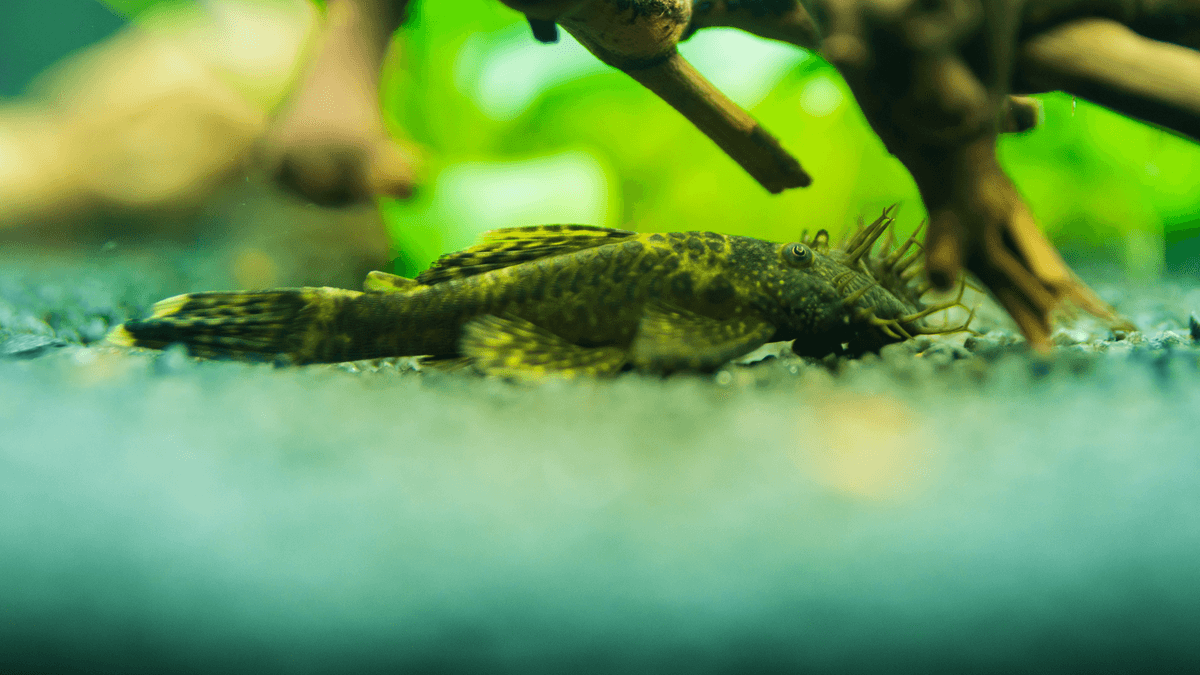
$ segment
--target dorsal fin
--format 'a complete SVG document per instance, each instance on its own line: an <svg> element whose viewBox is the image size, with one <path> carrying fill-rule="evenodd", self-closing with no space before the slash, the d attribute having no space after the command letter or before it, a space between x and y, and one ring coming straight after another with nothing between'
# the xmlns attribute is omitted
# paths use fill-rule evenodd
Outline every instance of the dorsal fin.
<svg viewBox="0 0 1200 675"><path fill-rule="evenodd" d="M453 279L463 278L545 257L564 254L617 242L636 236L636 232L617 229L583 225L543 225L492 230L484 233L479 244L463 250L442 256L415 278L419 284L432 284Z"/></svg>

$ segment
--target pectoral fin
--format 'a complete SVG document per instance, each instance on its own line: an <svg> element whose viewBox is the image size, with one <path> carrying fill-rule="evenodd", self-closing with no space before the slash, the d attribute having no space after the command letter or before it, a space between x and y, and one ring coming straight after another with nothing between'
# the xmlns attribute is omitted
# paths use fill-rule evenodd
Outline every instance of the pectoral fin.
<svg viewBox="0 0 1200 675"><path fill-rule="evenodd" d="M421 285L416 280L378 271L373 271L368 273L363 283L363 291L368 292L407 292Z"/></svg>
<svg viewBox="0 0 1200 675"><path fill-rule="evenodd" d="M626 350L615 347L581 347L518 317L510 316L504 318L487 315L472 320L463 327L460 349L461 353L473 359L477 368L486 374L510 377L534 377L550 374L570 377L578 375L598 376L616 374L629 359Z"/></svg>
<svg viewBox="0 0 1200 675"><path fill-rule="evenodd" d="M647 306L631 349L631 360L638 369L660 372L668 372L685 369L700 370L713 370L732 359L750 352L764 344L775 333L775 326L754 313L723 320L706 317L687 310L658 303Z"/></svg>

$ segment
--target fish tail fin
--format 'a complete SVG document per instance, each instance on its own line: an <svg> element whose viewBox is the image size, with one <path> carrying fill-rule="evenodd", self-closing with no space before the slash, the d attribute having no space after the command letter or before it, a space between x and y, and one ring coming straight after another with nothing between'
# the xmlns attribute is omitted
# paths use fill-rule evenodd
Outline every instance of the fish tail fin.
<svg viewBox="0 0 1200 675"><path fill-rule="evenodd" d="M346 307L363 293L343 289L306 287L257 291L205 292L175 296L155 303L151 317L129 321L113 329L107 340L113 344L161 349L176 343L184 344L192 355L210 358L230 358L254 360L279 360L298 364L319 361L339 361L367 357L356 356L353 341L333 329Z"/></svg>

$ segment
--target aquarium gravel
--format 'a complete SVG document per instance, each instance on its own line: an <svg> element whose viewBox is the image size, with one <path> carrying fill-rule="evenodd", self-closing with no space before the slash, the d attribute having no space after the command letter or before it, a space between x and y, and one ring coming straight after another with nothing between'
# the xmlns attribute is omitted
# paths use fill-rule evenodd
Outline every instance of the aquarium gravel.
<svg viewBox="0 0 1200 675"><path fill-rule="evenodd" d="M1200 422L1200 358L1188 316L1200 307L1200 283L1166 283L1137 287L1091 279L1141 331L1118 334L1087 320L1066 318L1050 356L1032 355L997 312L982 311L979 336L923 337L859 359L801 359L774 345L710 375L512 382L438 370L410 358L295 368L195 360L178 349L157 352L115 349L100 342L107 329L172 294L229 286L221 273L182 251L114 252L72 258L8 251L0 275L0 672L962 672L1161 671L1200 666Z"/></svg>

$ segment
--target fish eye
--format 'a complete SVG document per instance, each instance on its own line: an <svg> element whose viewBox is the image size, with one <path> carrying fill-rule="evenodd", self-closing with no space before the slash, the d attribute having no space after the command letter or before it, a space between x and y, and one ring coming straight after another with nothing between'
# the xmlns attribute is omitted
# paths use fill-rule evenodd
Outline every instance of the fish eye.
<svg viewBox="0 0 1200 675"><path fill-rule="evenodd" d="M790 243L784 247L783 252L785 259L790 263L794 265L806 265L812 262L813 255L811 249L800 243Z"/></svg>

